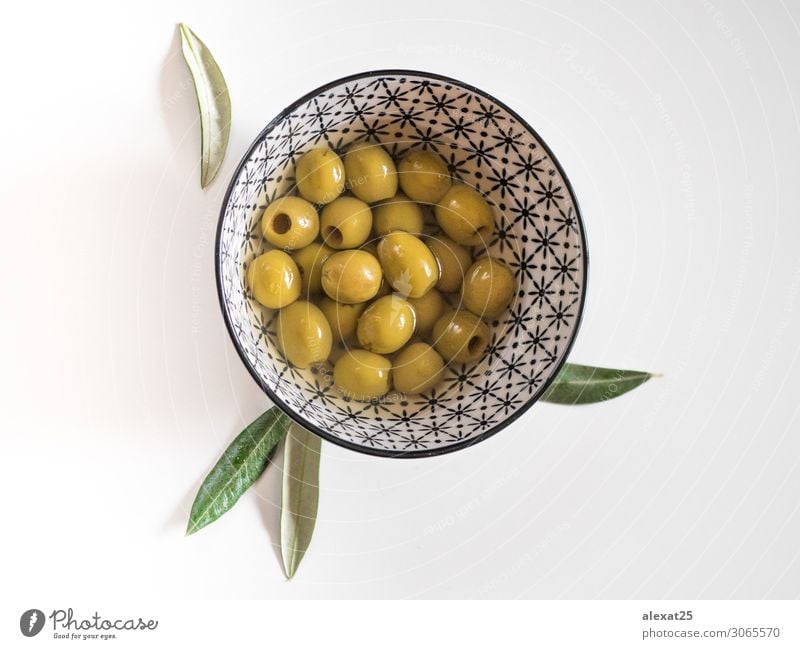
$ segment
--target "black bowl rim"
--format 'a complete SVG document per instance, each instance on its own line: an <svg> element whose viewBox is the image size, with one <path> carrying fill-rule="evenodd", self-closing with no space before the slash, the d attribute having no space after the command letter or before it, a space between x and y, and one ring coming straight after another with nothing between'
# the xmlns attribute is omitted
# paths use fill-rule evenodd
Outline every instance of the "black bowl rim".
<svg viewBox="0 0 800 649"><path fill-rule="evenodd" d="M514 110L490 94L472 85L447 76L429 72L405 69L382 69L362 72L342 77L321 86L302 96L283 110L267 124L244 153L232 176L222 202L215 242L215 273L219 303L228 333L241 360L253 378L270 399L296 423L328 441L348 449L374 456L397 458L416 458L438 456L457 451L476 444L493 436L517 420L535 404L559 374L569 355L581 326L586 296L589 260L585 228L575 192L561 164L546 143L534 128ZM575 325L563 355L550 378L517 411L489 429L470 439L434 449L399 451L392 451L364 446L339 438L300 417L264 382L249 361L234 333L233 327L224 296L222 284L220 245L225 211L236 182L247 160L266 135L299 106L321 93L341 84L375 76L418 76L460 86L493 102L507 112L535 137L554 163L564 181L573 203L579 227L583 252L583 271L580 307Z"/></svg>

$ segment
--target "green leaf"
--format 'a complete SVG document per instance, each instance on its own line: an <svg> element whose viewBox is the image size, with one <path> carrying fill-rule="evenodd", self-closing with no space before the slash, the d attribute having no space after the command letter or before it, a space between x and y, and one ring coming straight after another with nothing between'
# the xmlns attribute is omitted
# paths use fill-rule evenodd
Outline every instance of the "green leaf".
<svg viewBox="0 0 800 649"><path fill-rule="evenodd" d="M205 45L184 23L178 25L181 37L183 54L192 75L196 93L201 123L201 187L205 188L213 180L222 164L229 140L231 120L231 104L227 85L220 69L211 53Z"/></svg>
<svg viewBox="0 0 800 649"><path fill-rule="evenodd" d="M261 474L269 461L270 453L285 434L289 426L289 418L280 409L273 407L260 416L242 431L230 445L205 479L198 492L193 503L187 528L187 536L213 522L230 509Z"/></svg>
<svg viewBox="0 0 800 649"><path fill-rule="evenodd" d="M597 403L615 398L641 385L650 379L659 375L646 372L603 368L572 364L565 364L556 379L540 399L552 403L568 405Z"/></svg>
<svg viewBox="0 0 800 649"><path fill-rule="evenodd" d="M319 491L319 475L321 440L318 436L293 423L286 438L284 454L281 523L281 550L285 572L288 579L293 577L310 543L314 530L318 507Z"/></svg>

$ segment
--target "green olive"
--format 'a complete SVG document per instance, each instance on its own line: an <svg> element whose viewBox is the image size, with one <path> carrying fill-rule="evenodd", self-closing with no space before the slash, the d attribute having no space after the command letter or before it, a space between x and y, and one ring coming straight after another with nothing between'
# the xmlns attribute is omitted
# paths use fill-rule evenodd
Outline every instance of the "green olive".
<svg viewBox="0 0 800 649"><path fill-rule="evenodd" d="M364 350L357 349L348 351L339 358L335 364L333 377L334 383L344 395L359 401L368 401L378 399L390 391L391 369L391 361L385 357L375 353Z"/></svg>
<svg viewBox="0 0 800 649"><path fill-rule="evenodd" d="M436 287L443 292L457 292L461 287L464 276L471 263L471 254L468 249L456 243L444 235L439 235L428 238L426 242L436 258L439 268L439 280Z"/></svg>
<svg viewBox="0 0 800 649"><path fill-rule="evenodd" d="M290 256L281 250L271 250L253 259L247 267L247 282L254 297L259 303L266 307L276 309L284 307L295 301L299 297L301 289L301 278L297 266Z"/></svg>
<svg viewBox="0 0 800 649"><path fill-rule="evenodd" d="M326 260L334 251L323 244L315 242L303 248L294 252L292 256L299 269L302 279L301 291L303 296L313 295L319 293L322 289L321 284L322 266Z"/></svg>
<svg viewBox="0 0 800 649"><path fill-rule="evenodd" d="M423 342L418 342L410 345L398 353L393 363L392 376L395 389L399 392L409 394L416 394L424 392L432 388L440 382L444 371L444 362L442 356L429 345Z"/></svg>
<svg viewBox="0 0 800 649"><path fill-rule="evenodd" d="M313 205L302 198L294 196L285 196L274 201L267 206L262 217L261 224L263 236L270 243L279 248L290 250L302 248L310 244L317 236L320 227L319 218Z"/></svg>
<svg viewBox="0 0 800 649"><path fill-rule="evenodd" d="M326 360L330 354L332 347L332 335L331 328L323 312L315 305L303 300L298 300L280 310L276 321L277 339L278 347L288 361L293 365L299 368L306 368L315 363L320 363Z"/></svg>
<svg viewBox="0 0 800 649"><path fill-rule="evenodd" d="M513 273L506 265L489 257L483 257L475 262L466 272L463 285L462 296L463 305L474 314L486 318L494 318L500 315L510 303L516 290Z"/></svg>
<svg viewBox="0 0 800 649"><path fill-rule="evenodd" d="M436 350L447 360L462 363L469 363L479 360L484 354L489 342L490 334L488 326L479 318L464 309L443 314L433 326L433 339Z"/></svg>
<svg viewBox="0 0 800 649"><path fill-rule="evenodd" d="M364 201L348 196L344 196L335 200L323 208L321 215L321 234L325 243L334 249L344 249L355 248L361 245L368 239L372 226L373 219L371 209Z"/></svg>
<svg viewBox="0 0 800 649"><path fill-rule="evenodd" d="M342 193L345 183L345 172L344 165L341 159L333 150L326 148L317 148L309 151L301 156L296 165L295 172L297 187L301 196L312 203L321 204L330 203Z"/></svg>
<svg viewBox="0 0 800 649"><path fill-rule="evenodd" d="M441 315L445 308L445 303L440 293L435 289L431 289L423 296L419 298L409 298L407 300L414 310L416 318L416 323L415 332L422 336L428 336L431 332L434 324Z"/></svg>
<svg viewBox="0 0 800 649"><path fill-rule="evenodd" d="M443 231L457 243L468 246L487 245L492 234L494 222L492 209L482 195L474 189L464 184L453 185L438 203L435 209L436 218Z"/></svg>
<svg viewBox="0 0 800 649"><path fill-rule="evenodd" d="M447 165L439 155L431 151L415 150L405 155L399 165L399 183L402 190L411 198L416 201L434 204L439 202L447 192L451 185L451 179Z"/></svg>
<svg viewBox="0 0 800 649"><path fill-rule="evenodd" d="M415 323L415 313L410 304L404 299L395 295L388 295L378 299L368 306L358 320L357 333L359 344L369 351L385 354L392 353L404 346L414 333Z"/></svg>
<svg viewBox="0 0 800 649"><path fill-rule="evenodd" d="M385 235L378 245L378 255L385 275L389 283L394 290L404 295L417 298L422 296L435 285L438 280L438 266L431 250L417 237L405 232L396 231Z"/></svg>
<svg viewBox="0 0 800 649"><path fill-rule="evenodd" d="M367 306L367 302L363 302L352 304L344 304L336 301L326 296L319 301L319 306L329 323L335 340L341 343L353 342L355 336L358 319Z"/></svg>
<svg viewBox="0 0 800 649"><path fill-rule="evenodd" d="M391 157L381 145L362 141L350 147L344 157L344 162L348 188L354 195L367 203L371 203L387 199L395 195L398 185L396 167Z"/></svg>
<svg viewBox="0 0 800 649"><path fill-rule="evenodd" d="M418 235L423 232L423 215L421 207L401 193L399 193L392 198L377 205L374 212L374 230L379 237L394 231L403 231Z"/></svg>
<svg viewBox="0 0 800 649"><path fill-rule="evenodd" d="M368 252L360 250L345 250L333 254L324 263L322 269L322 286L325 293L334 300L349 304L368 301L376 295L380 287L382 279L381 265L375 257Z"/></svg>

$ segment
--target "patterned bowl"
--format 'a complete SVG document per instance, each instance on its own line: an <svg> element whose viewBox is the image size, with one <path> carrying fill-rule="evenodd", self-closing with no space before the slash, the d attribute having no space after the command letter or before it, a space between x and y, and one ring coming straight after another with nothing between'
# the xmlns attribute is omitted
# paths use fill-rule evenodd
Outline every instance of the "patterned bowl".
<svg viewBox="0 0 800 649"><path fill-rule="evenodd" d="M585 295L587 264L584 230L575 196L559 163L541 138L519 115L492 96L465 83L431 73L400 70L366 72L334 81L297 100L267 125L240 162L223 201L216 242L216 276L222 312L234 344L246 367L268 396L294 420L329 441L368 454L396 457L430 456L458 450L490 437L522 415L542 394L564 363L579 327ZM448 162L452 176L479 189L494 207L497 221L487 250L514 270L519 290L507 311L491 324L492 335L487 355L477 365L449 366L441 384L425 395L391 394L376 403L353 402L341 396L324 371L300 370L288 365L275 346L274 315L250 298L245 279L245 267L261 250L260 217L267 203L292 190L294 163L307 149L327 145L341 153L350 143L361 140L381 142L395 158L412 148L434 149Z"/></svg>

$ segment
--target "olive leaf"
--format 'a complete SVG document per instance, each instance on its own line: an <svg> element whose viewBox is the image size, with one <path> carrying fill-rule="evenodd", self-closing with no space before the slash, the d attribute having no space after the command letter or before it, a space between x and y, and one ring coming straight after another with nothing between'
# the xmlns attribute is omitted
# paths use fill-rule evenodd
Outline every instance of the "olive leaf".
<svg viewBox="0 0 800 649"><path fill-rule="evenodd" d="M293 577L310 543L314 530L318 507L319 491L319 476L321 441L319 437L296 424L292 424L286 438L284 454L283 482L281 504L281 551L285 573L289 580Z"/></svg>
<svg viewBox="0 0 800 649"><path fill-rule="evenodd" d="M600 402L615 398L641 385L650 379L659 375L641 371L622 370L596 367L574 364L565 364L555 380L542 396L540 400L552 403L567 405L580 405Z"/></svg>
<svg viewBox="0 0 800 649"><path fill-rule="evenodd" d="M202 41L182 22L178 27L181 37L183 55L192 75L199 109L201 126L201 187L205 188L213 180L220 168L225 155L230 135L231 117L231 104L227 85L220 69L211 53Z"/></svg>
<svg viewBox="0 0 800 649"><path fill-rule="evenodd" d="M268 464L270 453L285 434L289 426L289 417L278 408L273 406L244 429L229 446L207 476L200 487L193 503L186 531L188 536L213 522L230 509L261 474Z"/></svg>

